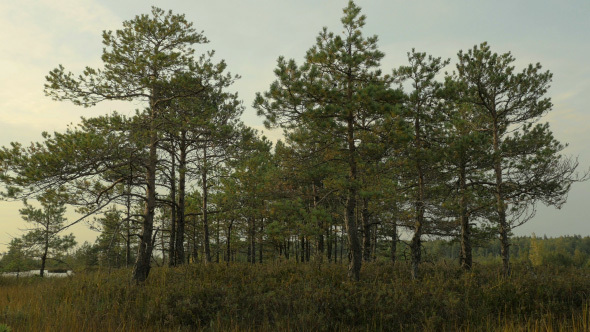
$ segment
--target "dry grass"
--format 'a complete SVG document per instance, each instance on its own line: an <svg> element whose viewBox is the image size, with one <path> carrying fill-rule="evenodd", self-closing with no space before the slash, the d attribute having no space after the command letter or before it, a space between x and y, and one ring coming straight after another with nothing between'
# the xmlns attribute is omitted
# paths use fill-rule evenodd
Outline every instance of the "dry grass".
<svg viewBox="0 0 590 332"><path fill-rule="evenodd" d="M357 283L347 282L345 268L339 265L293 264L276 264L254 265L238 264L228 267L217 265L155 269L146 283L138 287L130 281L130 270L81 274L66 279L0 278L0 325L5 324L17 331L348 331L590 331L590 271L581 269L516 269L510 279L501 278L498 266L481 266L466 274L454 267L424 266L425 277L419 281L409 280L406 266L391 267L387 264L369 264L362 270L363 281Z"/></svg>

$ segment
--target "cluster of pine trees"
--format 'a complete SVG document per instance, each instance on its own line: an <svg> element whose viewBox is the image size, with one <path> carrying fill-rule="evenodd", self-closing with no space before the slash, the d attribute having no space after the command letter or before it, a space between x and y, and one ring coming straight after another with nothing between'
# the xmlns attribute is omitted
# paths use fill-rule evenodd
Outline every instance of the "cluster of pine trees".
<svg viewBox="0 0 590 332"><path fill-rule="evenodd" d="M196 47L209 41L182 16L153 7L151 15L141 15L123 23L123 29L103 33L102 69L87 68L78 77L61 66L48 73L45 91L48 96L86 107L108 100L124 100L141 106L132 117L116 113L83 120L63 133L44 134L44 141L27 146L16 142L0 151L0 171L5 197L20 199L53 192L87 219L94 217L94 225L103 232L98 241L109 258L134 265L133 278L140 283L147 279L156 247L161 250L169 265L174 266L200 260L206 262L235 259L241 253L252 263L273 257L338 260L347 255L350 279L359 280L362 262L375 260L377 248L386 242L393 261L400 238L409 240L413 278L418 278L425 236L456 238L460 243L460 264L466 269L471 268L473 242L498 236L505 274L510 272L510 237L512 229L533 217L538 202L559 207L564 203L571 184L586 177L576 174L577 160L560 155L565 146L554 138L548 124L538 122L553 106L547 94L552 75L538 64L516 71L512 54L495 54L486 42L458 54L454 72L443 72L451 61L411 50L407 64L383 73L377 36L363 36L364 18L359 7L350 1L341 20L343 31L340 35L323 28L301 64L279 57L275 71L276 78L267 91L258 94L253 105L268 127L282 127L285 139L275 145L239 121L244 108L237 95L228 90L238 77L228 73L224 61L215 62L213 51L196 54Z"/></svg>

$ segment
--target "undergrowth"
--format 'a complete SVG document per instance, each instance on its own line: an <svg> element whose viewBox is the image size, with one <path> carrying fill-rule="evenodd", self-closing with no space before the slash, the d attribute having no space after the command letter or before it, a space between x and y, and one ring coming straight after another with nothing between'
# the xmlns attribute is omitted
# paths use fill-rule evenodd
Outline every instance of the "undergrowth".
<svg viewBox="0 0 590 332"><path fill-rule="evenodd" d="M515 266L511 278L502 277L498 265L478 266L468 274L453 266L424 264L421 280L410 280L407 266L375 263L364 265L360 282L349 282L343 265L271 263L259 265L236 264L228 267L221 265L193 265L176 268L155 268L144 285L131 283L130 270L81 274L62 279L20 278L0 278L0 324L19 331L282 331L590 331L590 270L573 268L536 268Z"/></svg>

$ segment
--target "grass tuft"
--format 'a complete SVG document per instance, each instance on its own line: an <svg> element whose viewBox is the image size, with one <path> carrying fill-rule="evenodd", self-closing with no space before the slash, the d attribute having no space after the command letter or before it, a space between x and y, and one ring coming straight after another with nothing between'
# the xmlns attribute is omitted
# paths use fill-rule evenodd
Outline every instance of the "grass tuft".
<svg viewBox="0 0 590 332"><path fill-rule="evenodd" d="M467 274L456 267L443 265L424 266L422 280L410 281L408 266L377 263L364 264L361 282L347 281L346 267L329 263L323 266L311 264L270 263L261 265L236 264L228 267L221 265L193 265L176 268L155 268L146 283L138 286L131 282L131 271L79 273L74 277L62 279L21 278L0 278L0 322L16 331L52 331L56 330L113 331L333 331L590 331L590 270L574 268L515 268L511 278L503 278L498 265L478 266Z"/></svg>

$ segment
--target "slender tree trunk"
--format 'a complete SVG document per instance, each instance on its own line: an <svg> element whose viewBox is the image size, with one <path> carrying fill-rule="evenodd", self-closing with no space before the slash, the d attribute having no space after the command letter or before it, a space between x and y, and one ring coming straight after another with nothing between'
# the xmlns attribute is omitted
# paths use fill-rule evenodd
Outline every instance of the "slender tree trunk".
<svg viewBox="0 0 590 332"><path fill-rule="evenodd" d="M496 193L496 206L498 217L499 231L501 246L501 254L503 265L503 272L506 276L510 275L510 264L509 260L510 256L509 251L509 235L510 229L506 219L506 207L502 190L503 182L502 167L501 163L499 129L497 121L495 119L493 129L494 166L494 170L496 181L495 189Z"/></svg>
<svg viewBox="0 0 590 332"><path fill-rule="evenodd" d="M351 258L348 270L348 278L355 281L360 281L360 273L362 262L362 252L359 239L355 214L356 207L357 193L356 183L357 179L357 165L355 157L354 124L354 120L352 110L349 110L349 114L347 122L348 127L347 130L348 157L349 170L348 179L349 182L348 187L346 202L345 221ZM349 99L353 99L350 94Z"/></svg>
<svg viewBox="0 0 590 332"><path fill-rule="evenodd" d="M256 260L255 258L256 254L256 250L255 227L255 218L251 218L250 221L251 222L250 229L250 253L249 258L251 263L255 265Z"/></svg>
<svg viewBox="0 0 590 332"><path fill-rule="evenodd" d="M319 218L318 221L319 234L318 235L318 248L319 256L323 258L324 252L324 232L325 226L323 220L323 218ZM317 192L317 187L314 182L314 184L312 184L313 198L313 206L314 210L318 208L318 204L319 198Z"/></svg>
<svg viewBox="0 0 590 332"><path fill-rule="evenodd" d="M44 242L43 253L41 259L41 264L40 277L44 277L46 262L48 254L49 246L49 231L50 233L49 224L49 220L47 220L47 223L45 228L44 237Z"/></svg>
<svg viewBox="0 0 590 332"><path fill-rule="evenodd" d="M186 171L187 167L186 154L187 147L186 130L181 130L181 138L179 144L179 165L178 194L178 205L176 222L175 247L175 252L176 256L175 260L175 264L185 264L185 254L184 245L186 221L185 211L186 181Z"/></svg>
<svg viewBox="0 0 590 332"><path fill-rule="evenodd" d="M216 224L217 228L216 226L216 263L219 263L220 261L220 231L219 218L216 218L217 223Z"/></svg>
<svg viewBox="0 0 590 332"><path fill-rule="evenodd" d="M425 191L424 175L421 162L422 145L420 116L420 109L418 109L415 119L415 138L416 148L418 152L417 159L416 169L418 173L418 190L415 203L415 215L414 234L410 245L411 251L411 271L412 279L419 279L419 265L421 261L421 253L422 247L421 242L421 238L423 230L425 209L424 207Z"/></svg>
<svg viewBox="0 0 590 332"><path fill-rule="evenodd" d="M376 256L376 252L378 237L378 228L377 226L379 225L374 225L372 228L371 235L372 233L372 239L370 251L371 253L371 261L376 261L377 257Z"/></svg>
<svg viewBox="0 0 590 332"><path fill-rule="evenodd" d="M177 216L176 203L176 159L174 151L174 144L171 148L170 157L171 157L170 184L171 215L170 216L170 228L169 251L169 266L175 266L177 256L175 248L176 242L176 220Z"/></svg>
<svg viewBox="0 0 590 332"><path fill-rule="evenodd" d="M131 208L131 192L132 170L130 163L130 173L127 185L126 209L126 237L125 241L126 249L125 253L126 257L126 267L128 268L131 264L131 216L130 212Z"/></svg>
<svg viewBox="0 0 590 332"><path fill-rule="evenodd" d="M391 251L390 255L392 263L393 264L395 264L397 259L397 248L398 238L397 227L397 223L395 220L393 221L391 238L392 238L391 245Z"/></svg>
<svg viewBox="0 0 590 332"><path fill-rule="evenodd" d="M310 261L310 257L311 249L309 238L308 239L305 244L305 252L306 262L308 262Z"/></svg>
<svg viewBox="0 0 590 332"><path fill-rule="evenodd" d="M464 161L460 168L460 174L459 178L461 195L459 203L460 211L461 235L461 252L460 259L461 267L465 270L470 270L472 266L472 257L471 236L471 232L469 222L469 217L466 204L467 204L466 196L467 192L466 177L466 167Z"/></svg>
<svg viewBox="0 0 590 332"><path fill-rule="evenodd" d="M301 235L300 238L300 244L301 260L299 261L304 262L305 262L305 254L304 256L305 248L305 236Z"/></svg>
<svg viewBox="0 0 590 332"><path fill-rule="evenodd" d="M263 260L263 243L264 225L264 220L265 219L261 218L260 229L260 231L258 235L259 241L259 263L262 264Z"/></svg>
<svg viewBox="0 0 590 332"><path fill-rule="evenodd" d="M363 259L367 262L371 261L372 235L370 222L369 218L368 199L364 198L363 197L362 202L361 218L363 226Z"/></svg>
<svg viewBox="0 0 590 332"><path fill-rule="evenodd" d="M416 202L416 211L418 214L415 222L414 229L414 234L410 244L411 253L412 279L419 279L419 265L421 261L421 239L423 223L423 219L422 206L421 202Z"/></svg>
<svg viewBox="0 0 590 332"><path fill-rule="evenodd" d="M226 248L227 260L226 260L228 267L229 265L231 254L231 234L233 223L233 219L229 224L227 229L227 233Z"/></svg>
<svg viewBox="0 0 590 332"><path fill-rule="evenodd" d="M338 230L336 226L334 226L334 259L335 263L338 263L338 253L340 252L340 260L342 263L342 254L341 247L339 252L339 248L338 243L339 245L339 239L341 239L341 237L338 233Z"/></svg>
<svg viewBox="0 0 590 332"><path fill-rule="evenodd" d="M341 228L340 241L340 263L343 264L344 262L344 230L345 229Z"/></svg>
<svg viewBox="0 0 590 332"><path fill-rule="evenodd" d="M285 256L288 261L290 257L290 241L288 237L287 236L285 247L286 245L285 252Z"/></svg>
<svg viewBox="0 0 590 332"><path fill-rule="evenodd" d="M195 215L193 222L193 245L192 250L193 262L198 262L199 258L198 251L198 237L197 233L198 225L197 217Z"/></svg>
<svg viewBox="0 0 590 332"><path fill-rule="evenodd" d="M161 244L160 242L161 247L162 259L162 266L165 266L166 264L166 249L164 236L164 232L161 232L160 238Z"/></svg>
<svg viewBox="0 0 590 332"><path fill-rule="evenodd" d="M137 258L133 272L133 279L138 283L144 282L148 277L151 267L151 258L153 249L152 236L153 232L154 216L156 204L156 178L157 156L157 146L158 138L156 128L156 112L153 101L151 107L150 131L149 158L146 167L146 201L142 227L138 249Z"/></svg>
<svg viewBox="0 0 590 332"><path fill-rule="evenodd" d="M327 250L327 254L328 262L332 262L332 250L331 227L329 224L327 228L326 226L326 232Z"/></svg>
<svg viewBox="0 0 590 332"><path fill-rule="evenodd" d="M208 202L207 173L207 142L203 149L203 159L202 182L202 205L203 221L204 243L204 247L205 259L206 263L211 263L211 257L209 239L208 214L207 207L208 209Z"/></svg>

